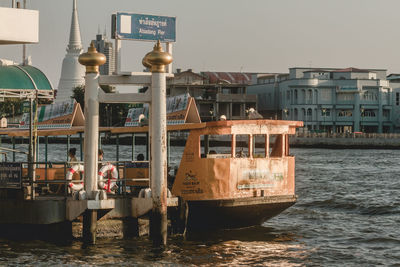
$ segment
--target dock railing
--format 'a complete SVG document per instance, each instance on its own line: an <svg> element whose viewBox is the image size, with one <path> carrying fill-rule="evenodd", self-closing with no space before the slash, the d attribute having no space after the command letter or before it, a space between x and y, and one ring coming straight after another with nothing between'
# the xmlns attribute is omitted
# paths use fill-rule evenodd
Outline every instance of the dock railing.
<svg viewBox="0 0 400 267"><path fill-rule="evenodd" d="M380 139L400 139L400 133L363 133L359 132L347 133L333 133L323 132L319 133L315 132L296 132L296 133L295 137L302 138L368 138L373 139L371 138Z"/></svg>
<svg viewBox="0 0 400 267"><path fill-rule="evenodd" d="M74 178L71 180L67 179L67 174L73 165L79 164L83 165L83 162L33 162L36 168L35 173L36 179L32 179L32 177L28 177L28 162L22 162L22 186L26 191L25 198L33 200L38 197L60 196L67 197L71 195L69 184L72 183L76 184L84 182L82 173L80 173L79 179ZM116 181L118 188L112 195L138 194L138 191L142 188L149 187L150 183L149 172L149 161L103 161L99 163L99 170L103 165L112 164L117 168L118 178ZM112 176L109 172L105 178L107 179ZM35 190L31 190L34 186ZM34 196L33 192L36 192Z"/></svg>

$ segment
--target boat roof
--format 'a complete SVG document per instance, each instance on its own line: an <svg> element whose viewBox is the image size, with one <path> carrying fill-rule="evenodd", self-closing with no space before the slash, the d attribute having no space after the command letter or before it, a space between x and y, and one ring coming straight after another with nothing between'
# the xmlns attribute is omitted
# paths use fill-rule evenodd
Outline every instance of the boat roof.
<svg viewBox="0 0 400 267"><path fill-rule="evenodd" d="M263 125L280 126L284 125L293 128L302 127L304 122L300 121L274 120L229 120L225 121L217 121L198 123L189 123L183 124L167 125L167 131L182 131L200 129L211 127L230 127L234 125ZM43 129L37 130L38 136L49 136L72 135L78 134L84 132L84 126L74 126L67 129L62 128L56 129ZM99 127L99 132L108 132L112 134L145 133L149 131L149 126L143 126L139 127ZM29 129L11 128L6 128L4 129L0 129L0 135L6 135L10 137L25 137L29 136Z"/></svg>

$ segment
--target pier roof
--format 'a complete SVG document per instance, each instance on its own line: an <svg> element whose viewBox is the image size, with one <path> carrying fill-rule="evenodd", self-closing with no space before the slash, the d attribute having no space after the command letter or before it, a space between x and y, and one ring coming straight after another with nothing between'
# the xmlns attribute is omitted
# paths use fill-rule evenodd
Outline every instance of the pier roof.
<svg viewBox="0 0 400 267"><path fill-rule="evenodd" d="M192 130L210 127L230 127L237 124L246 125L256 124L257 125L269 125L274 126L287 125L294 128L303 126L303 122L301 121L272 120L234 120L230 121L217 121L202 123L189 123L172 125L168 125L167 128L168 131L179 131ZM73 135L84 132L84 126L74 126L68 129L45 129L37 131L38 136L46 136ZM113 134L145 133L149 131L148 126L144 126L140 127L100 127L98 132L109 132ZM11 137L22 136L29 136L29 130L16 128L7 128L5 129L0 129L0 135L7 135Z"/></svg>
<svg viewBox="0 0 400 267"><path fill-rule="evenodd" d="M44 73L37 68L29 65L25 66L15 65L11 65L7 66L0 66L0 89L21 89L25 90L28 89L49 90L53 90L50 82Z"/></svg>

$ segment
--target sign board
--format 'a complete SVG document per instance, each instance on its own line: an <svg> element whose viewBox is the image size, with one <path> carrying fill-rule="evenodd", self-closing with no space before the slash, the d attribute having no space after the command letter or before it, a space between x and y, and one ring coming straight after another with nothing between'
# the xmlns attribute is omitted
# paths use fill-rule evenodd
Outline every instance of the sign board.
<svg viewBox="0 0 400 267"><path fill-rule="evenodd" d="M38 129L63 128L69 128L72 126L84 126L84 116L79 104L73 99L64 102L60 102L49 105L42 106L38 108L37 115ZM19 128L29 128L29 113L24 113L21 120Z"/></svg>
<svg viewBox="0 0 400 267"><path fill-rule="evenodd" d="M168 97L166 102L167 114L167 125L190 123L200 123L200 117L196 106L195 101L189 94L177 95L179 96ZM139 117L144 115L145 119L148 120L149 116L149 104L144 104L140 107L131 108L128 112L127 118L126 119L125 126L140 126Z"/></svg>
<svg viewBox="0 0 400 267"><path fill-rule="evenodd" d="M15 189L21 189L22 183L22 163L0 163L0 188Z"/></svg>
<svg viewBox="0 0 400 267"><path fill-rule="evenodd" d="M4 117L0 119L0 128L7 128L7 119Z"/></svg>
<svg viewBox="0 0 400 267"><path fill-rule="evenodd" d="M162 42L176 42L176 17L157 16L151 15L139 14L125 13L119 12L112 16L112 38L117 39L134 40L151 41L155 41L159 40Z"/></svg>

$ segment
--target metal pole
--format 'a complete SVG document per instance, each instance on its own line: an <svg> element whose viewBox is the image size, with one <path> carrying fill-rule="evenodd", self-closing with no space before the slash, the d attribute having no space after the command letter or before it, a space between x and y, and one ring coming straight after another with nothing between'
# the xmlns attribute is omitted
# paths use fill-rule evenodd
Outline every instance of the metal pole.
<svg viewBox="0 0 400 267"><path fill-rule="evenodd" d="M13 152L12 153L13 161L14 163L16 159L15 158L16 153L15 152L15 148L16 144L15 141L15 137L12 137L12 146Z"/></svg>
<svg viewBox="0 0 400 267"><path fill-rule="evenodd" d="M29 126L29 140L28 159L28 174L29 178L31 181L31 200L33 200L35 196L34 183L35 180L33 168L33 155L34 151L33 146L33 100L31 97L30 102L30 107Z"/></svg>
<svg viewBox="0 0 400 267"><path fill-rule="evenodd" d="M132 144L131 148L132 156L132 161L135 161L134 154L135 156L135 135L133 132L132 137Z"/></svg>
<svg viewBox="0 0 400 267"><path fill-rule="evenodd" d="M26 60L27 61L26 44L23 44L22 55L22 65L25 65L23 66L27 65L26 62L27 64ZM23 3L23 9L26 9L26 0L24 0Z"/></svg>
<svg viewBox="0 0 400 267"><path fill-rule="evenodd" d="M82 133L79 133L80 147L80 160L84 159L83 158L83 144Z"/></svg>
<svg viewBox="0 0 400 267"><path fill-rule="evenodd" d="M117 134L116 137L116 161L119 162L119 134Z"/></svg>
<svg viewBox="0 0 400 267"><path fill-rule="evenodd" d="M45 180L49 179L48 178L48 161L47 163L48 159L48 136L46 136L44 137L45 145ZM49 186L48 184L45 186Z"/></svg>
<svg viewBox="0 0 400 267"><path fill-rule="evenodd" d="M69 158L70 143L70 135L67 135L67 149L66 160L68 163L69 159L68 156Z"/></svg>

